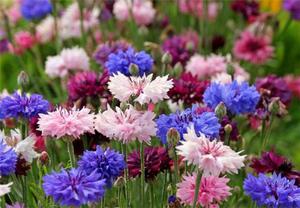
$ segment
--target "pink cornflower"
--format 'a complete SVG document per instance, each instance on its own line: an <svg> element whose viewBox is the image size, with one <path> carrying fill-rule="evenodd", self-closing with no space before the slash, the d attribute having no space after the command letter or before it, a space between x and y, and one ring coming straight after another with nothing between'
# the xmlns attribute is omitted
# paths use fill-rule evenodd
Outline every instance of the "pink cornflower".
<svg viewBox="0 0 300 208"><path fill-rule="evenodd" d="M131 2L126 0L117 0L114 4L113 8L113 12L116 17L116 19L117 19L121 21L125 21L129 19L130 17L130 12Z"/></svg>
<svg viewBox="0 0 300 208"><path fill-rule="evenodd" d="M112 139L116 139L124 143L127 143L136 140L143 142L150 143L151 137L156 135L156 124L153 120L155 116L154 112L148 111L144 112L135 110L131 104L128 109L123 112L120 108L116 107L116 111L112 110L109 105L107 110L97 115L95 126L95 129L102 134Z"/></svg>
<svg viewBox="0 0 300 208"><path fill-rule="evenodd" d="M40 117L38 123L39 127L38 130L41 131L43 136L48 136L55 137L58 139L62 137L67 136L72 137L76 139L80 137L80 135L87 133L94 133L94 119L95 115L87 108L77 109L74 107L73 109L69 110L61 108L58 108L54 111L47 114L39 114Z"/></svg>
<svg viewBox="0 0 300 208"><path fill-rule="evenodd" d="M181 144L176 147L179 155L184 157L184 160L190 164L194 164L198 166L202 170L203 170L203 176L212 175L218 176L221 173L237 173L239 168L244 167L244 162L245 156L240 156L238 152L233 151L230 147L225 145L221 142L214 140L211 141L202 134L199 138L196 134L193 127L189 128L187 134L184 134L185 141L181 141Z"/></svg>
<svg viewBox="0 0 300 208"><path fill-rule="evenodd" d="M72 71L85 70L89 70L89 58L85 51L81 48L77 47L72 47L74 48L67 49L63 49L59 55L47 57L46 66L46 73L51 77L65 77L68 73L69 71L74 70Z"/></svg>
<svg viewBox="0 0 300 208"><path fill-rule="evenodd" d="M262 64L272 57L274 49L271 45L271 40L268 36L262 35L259 36L252 33L248 31L246 31L242 33L240 37L235 43L233 50L234 55L238 58L243 60L248 61L254 64Z"/></svg>
<svg viewBox="0 0 300 208"><path fill-rule="evenodd" d="M26 50L32 48L36 42L36 40L34 36L30 33L26 31L21 31L14 34L14 37L15 45L10 45L11 51L16 54L21 54Z"/></svg>
<svg viewBox="0 0 300 208"><path fill-rule="evenodd" d="M229 182L229 178L221 177L221 178L213 176L209 176L207 177L202 177L198 197L197 204L207 208L213 208L219 207L218 204L227 199L227 197L231 195L230 190L232 189L226 184ZM177 197L179 197L184 204L191 205L193 204L194 197L196 184L196 175L194 172L192 175L188 175L183 177L183 181L177 185L178 188L177 193Z"/></svg>
<svg viewBox="0 0 300 208"><path fill-rule="evenodd" d="M203 18L204 17L203 6L203 0L179 0L179 6L180 12L187 14L191 14L195 16ZM214 2L210 2L208 5L208 18L212 20L216 18L218 13L218 3Z"/></svg>
<svg viewBox="0 0 300 208"><path fill-rule="evenodd" d="M133 17L135 21L138 25L149 25L154 19L156 11L154 9L151 1L145 1L135 0L133 5L132 10Z"/></svg>
<svg viewBox="0 0 300 208"><path fill-rule="evenodd" d="M206 58L198 54L197 54L193 56L192 56L188 62L186 68L187 72L190 72L195 76L202 79L202 78L209 77L215 75L219 73L226 72L227 68L226 58L222 56L216 55L213 54L207 57Z"/></svg>
<svg viewBox="0 0 300 208"><path fill-rule="evenodd" d="M131 96L134 95L136 96L135 101L141 104L150 103L156 103L168 97L167 93L173 86L173 80L168 80L168 76L160 77L159 76L152 80L153 74L147 75L149 76L144 75L143 77L128 77L120 73L112 75L108 84L108 88L115 98L116 98L122 102L128 101Z"/></svg>
<svg viewBox="0 0 300 208"><path fill-rule="evenodd" d="M53 17L52 16L48 16L39 23L36 28L36 38L38 42L43 43L49 42L54 36L55 34L55 22Z"/></svg>

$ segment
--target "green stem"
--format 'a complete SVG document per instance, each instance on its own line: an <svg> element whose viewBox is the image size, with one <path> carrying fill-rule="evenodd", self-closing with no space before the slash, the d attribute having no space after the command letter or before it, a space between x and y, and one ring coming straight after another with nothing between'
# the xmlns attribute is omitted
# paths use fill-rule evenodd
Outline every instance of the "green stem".
<svg viewBox="0 0 300 208"><path fill-rule="evenodd" d="M150 197L151 205L150 203L151 208L154 208L154 194L153 185L154 184L150 183Z"/></svg>
<svg viewBox="0 0 300 208"><path fill-rule="evenodd" d="M130 207L130 202L128 188L128 168L126 167L124 171L125 179L124 183L125 193L125 197L126 207ZM122 150L124 157L124 159L127 163L127 146L126 144L122 144Z"/></svg>
<svg viewBox="0 0 300 208"><path fill-rule="evenodd" d="M81 37L82 45L84 48L86 41L86 37L85 37L86 35L84 29L84 2L81 0L77 0L80 12L80 23Z"/></svg>
<svg viewBox="0 0 300 208"><path fill-rule="evenodd" d="M165 198L166 187L167 181L167 176L168 172L166 170L164 173L164 179L163 184L162 195L161 193L162 197L161 201L162 207L162 208L166 207L164 205L165 200L164 202Z"/></svg>
<svg viewBox="0 0 300 208"><path fill-rule="evenodd" d="M262 128L260 138L261 136L262 146L262 150L261 148L262 152L265 148L266 143L265 138L265 133L266 127L265 129L266 125L266 119L263 119L262 122Z"/></svg>
<svg viewBox="0 0 300 208"><path fill-rule="evenodd" d="M24 207L27 207L27 180L26 176L23 176L23 185L22 189L23 189L22 193L23 195L23 199Z"/></svg>
<svg viewBox="0 0 300 208"><path fill-rule="evenodd" d="M194 197L193 204L193 208L196 208L196 204L197 204L199 192L201 179L201 172L198 168L197 178L196 179L196 184Z"/></svg>
<svg viewBox="0 0 300 208"><path fill-rule="evenodd" d="M71 140L70 140L68 141L67 142L67 147L69 156L71 163L71 167L74 168L75 166L76 161L74 153L74 149L73 144Z"/></svg>
<svg viewBox="0 0 300 208"><path fill-rule="evenodd" d="M278 34L274 41L276 42L279 41L286 32L290 25L292 21L293 20L291 16L290 16L281 32Z"/></svg>
<svg viewBox="0 0 300 208"><path fill-rule="evenodd" d="M140 144L140 152L141 168L140 166L141 170L140 169L141 173L141 178L140 176L141 182L141 199L140 203L141 207L144 207L144 191L145 175L145 170L144 165L145 167L144 160L144 145L142 141Z"/></svg>
<svg viewBox="0 0 300 208"><path fill-rule="evenodd" d="M177 155L175 146L173 147L174 161L175 176L174 185L173 187L175 192L176 188L176 184L178 183L179 174L177 173L179 173L178 162L178 155Z"/></svg>

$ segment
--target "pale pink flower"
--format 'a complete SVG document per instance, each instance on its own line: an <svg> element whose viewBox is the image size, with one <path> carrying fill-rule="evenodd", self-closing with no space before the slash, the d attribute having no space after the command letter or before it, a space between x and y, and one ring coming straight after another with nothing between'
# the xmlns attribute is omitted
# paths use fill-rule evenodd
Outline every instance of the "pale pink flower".
<svg viewBox="0 0 300 208"><path fill-rule="evenodd" d="M7 11L7 15L9 19L10 22L14 24L18 22L22 17L22 16L20 8L20 2L19 0L15 0L12 7L10 7Z"/></svg>
<svg viewBox="0 0 300 208"><path fill-rule="evenodd" d="M250 74L243 68L237 63L232 63L232 65L234 69L234 79L236 80L240 83L245 81L249 81L250 77Z"/></svg>
<svg viewBox="0 0 300 208"><path fill-rule="evenodd" d="M218 207L218 204L227 199L231 194L230 192L231 188L226 184L229 182L229 178L221 177L221 178L213 176L206 177L202 177L201 180L199 192L198 197L197 204L209 208L214 208ZM179 197L184 204L189 205L193 205L196 183L196 172L191 175L183 176L183 181L177 185L178 188L177 193L177 197Z"/></svg>
<svg viewBox="0 0 300 208"><path fill-rule="evenodd" d="M188 62L186 68L186 70L199 78L204 78L209 77L215 75L219 73L226 72L227 68L226 58L222 56L216 55L213 54L207 57L206 58L198 54L197 54L193 56L192 56Z"/></svg>
<svg viewBox="0 0 300 208"><path fill-rule="evenodd" d="M53 78L58 77L62 78L66 76L70 71L75 70L89 70L89 58L85 51L81 48L77 47L74 47L70 49L63 49L59 55L47 57L46 66L46 74L51 77Z"/></svg>
<svg viewBox="0 0 300 208"><path fill-rule="evenodd" d="M114 4L113 8L113 12L117 19L121 21L125 21L129 19L130 17L130 12L131 4L132 4L130 0L117 0Z"/></svg>
<svg viewBox="0 0 300 208"><path fill-rule="evenodd" d="M64 62L64 61L61 56L57 55L58 56L51 56L47 57L45 69L46 74L50 77L53 78L58 77L62 78L66 76L68 74L68 70L65 65Z"/></svg>
<svg viewBox="0 0 300 208"><path fill-rule="evenodd" d="M118 140L124 143L127 143L136 140L143 142L150 143L151 137L156 135L156 124L153 120L155 116L154 112L148 111L144 112L135 110L131 104L128 109L123 112L120 108L116 107L116 111L112 110L109 105L107 110L97 115L95 126L95 129L102 134L112 139Z"/></svg>
<svg viewBox="0 0 300 208"><path fill-rule="evenodd" d="M69 69L70 70L89 70L89 58L85 51L81 48L77 47L72 47L74 48L67 49L63 49L60 54L64 62L65 67Z"/></svg>
<svg viewBox="0 0 300 208"><path fill-rule="evenodd" d="M195 15L195 16L203 18L204 17L203 4L203 0L179 0L179 8L182 13ZM216 18L218 13L218 3L211 1L208 5L208 19L212 20Z"/></svg>
<svg viewBox="0 0 300 208"><path fill-rule="evenodd" d="M75 139L86 133L94 133L94 121L95 115L89 111L91 110L85 107L79 110L74 107L73 109L69 110L61 108L58 108L54 111L47 114L39 114L40 117L38 123L39 127L38 130L41 131L43 136L48 136L55 137L58 139L66 136L75 138Z"/></svg>
<svg viewBox="0 0 300 208"><path fill-rule="evenodd" d="M48 16L39 23L36 28L36 35L37 41L41 42L39 43L44 43L48 42L54 37L55 33L55 25L54 18L52 16Z"/></svg>
<svg viewBox="0 0 300 208"><path fill-rule="evenodd" d="M80 10L77 3L73 3L65 10L60 20L59 29L60 27L59 34L62 39L75 38L81 37L80 20ZM83 19L83 26L85 31L87 31L97 26L99 23L98 17L100 13L99 8L95 7L91 10L84 9L83 14L84 18Z"/></svg>
<svg viewBox="0 0 300 208"><path fill-rule="evenodd" d="M268 36L264 35L256 35L248 31L246 31L241 34L240 38L236 41L233 49L234 55L238 58L243 60L248 61L254 64L262 64L264 63L272 57L274 50L274 49L271 44L271 40Z"/></svg>
<svg viewBox="0 0 300 208"><path fill-rule="evenodd" d="M223 144L224 143L216 140L216 139L211 141L203 135L197 136L195 132L193 127L189 128L187 134L184 134L185 141L181 141L181 144L176 147L179 155L183 156L184 160L191 164L197 165L199 169L203 170L203 176L212 175L218 176L221 173L237 173L239 168L244 167L244 163L245 155L240 157L239 152L233 151L230 147Z"/></svg>
<svg viewBox="0 0 300 208"><path fill-rule="evenodd" d="M221 73L214 75L211 79L212 83L213 82L224 84L227 84L232 82L232 78L231 75L225 72Z"/></svg>
<svg viewBox="0 0 300 208"><path fill-rule="evenodd" d="M147 25L151 23L154 19L156 11L154 9L151 1L137 0L135 0L133 4L132 11L133 17L135 21L138 25Z"/></svg>
<svg viewBox="0 0 300 208"><path fill-rule="evenodd" d="M172 80L168 80L168 76L160 77L159 76L152 80L153 74L147 75L149 76L144 75L143 77L128 77L118 72L119 73L114 75L110 77L110 80L108 84L108 88L115 98L116 98L122 102L128 101L132 95L136 96L135 101L141 104L150 103L156 103L168 97L167 93L173 86Z"/></svg>

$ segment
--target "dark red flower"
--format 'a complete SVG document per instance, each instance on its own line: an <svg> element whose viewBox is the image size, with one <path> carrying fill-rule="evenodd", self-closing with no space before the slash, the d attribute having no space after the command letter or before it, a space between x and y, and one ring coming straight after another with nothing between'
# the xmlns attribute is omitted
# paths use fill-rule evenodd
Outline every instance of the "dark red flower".
<svg viewBox="0 0 300 208"><path fill-rule="evenodd" d="M171 54L172 58L172 63L173 67L176 63L180 62L184 66L191 56L195 53L198 46L199 40L197 33L189 31L181 35L175 35L165 40L162 47L164 52L168 52Z"/></svg>
<svg viewBox="0 0 300 208"><path fill-rule="evenodd" d="M289 164L286 158L275 153L274 150L272 150L268 152L263 152L261 158L256 158L252 159L252 161L250 165L255 171L257 173L266 173L279 172L286 171L291 169L291 164Z"/></svg>
<svg viewBox="0 0 300 208"><path fill-rule="evenodd" d="M68 89L69 101L74 102L80 100L81 100L83 105L87 102L89 98L98 102L100 98L103 98L110 99L111 95L108 89L107 90L107 85L109 78L109 76L108 71L104 71L103 73L99 75L95 72L91 71L87 71L85 72L80 72L76 74L72 77L70 79L68 82L67 89Z"/></svg>
<svg viewBox="0 0 300 208"><path fill-rule="evenodd" d="M190 73L185 73L181 75L179 79L173 79L174 85L172 89L168 92L169 97L173 100L171 101L177 102L181 99L185 104L190 106L195 103L201 103L203 98L203 94L209 84L209 81L199 81L196 76L194 76Z"/></svg>
<svg viewBox="0 0 300 208"><path fill-rule="evenodd" d="M288 178L290 180L295 180L295 184L298 186L300 186L300 171L295 171L291 170L291 171L284 173L284 176Z"/></svg>
<svg viewBox="0 0 300 208"><path fill-rule="evenodd" d="M170 168L170 157L169 157L166 149L162 147L148 147L144 150L145 172L145 177L146 181L148 181L152 180L161 172ZM129 176L134 178L140 176L141 173L140 168L140 153L139 151L135 151L128 155L127 163L129 172Z"/></svg>
<svg viewBox="0 0 300 208"><path fill-rule="evenodd" d="M220 49L223 48L225 44L225 40L224 36L220 35L215 35L212 39L211 44L212 50L213 52L217 52L219 48Z"/></svg>
<svg viewBox="0 0 300 208"><path fill-rule="evenodd" d="M16 168L15 170L15 174L21 176L26 176L28 171L30 170L31 166L25 159L19 156L17 160Z"/></svg>
<svg viewBox="0 0 300 208"><path fill-rule="evenodd" d="M29 126L30 132L31 133L35 134L37 136L41 136L42 134L42 132L38 130L38 126L39 127L37 123L39 118L37 115L36 117L32 117L29 122Z"/></svg>
<svg viewBox="0 0 300 208"><path fill-rule="evenodd" d="M255 17L259 16L259 4L254 0L234 0L231 4L231 9L234 11L243 15L244 19L251 22L252 21L256 18Z"/></svg>

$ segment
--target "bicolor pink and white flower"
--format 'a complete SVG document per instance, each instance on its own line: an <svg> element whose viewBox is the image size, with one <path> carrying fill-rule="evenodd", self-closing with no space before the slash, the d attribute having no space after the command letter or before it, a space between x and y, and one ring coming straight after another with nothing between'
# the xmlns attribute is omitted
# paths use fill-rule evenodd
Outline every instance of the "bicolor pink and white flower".
<svg viewBox="0 0 300 208"><path fill-rule="evenodd" d="M75 107L69 110L59 107L54 111L47 114L39 114L40 117L38 123L39 127L38 130L41 131L43 136L47 136L54 137L58 139L64 137L71 137L75 139L79 138L82 135L86 133L94 133L94 121L95 115L88 108L76 109Z"/></svg>
<svg viewBox="0 0 300 208"><path fill-rule="evenodd" d="M262 64L269 60L272 56L274 51L274 49L271 44L271 39L269 36L263 35L256 35L250 32L251 31L246 31L241 34L241 35L239 39L235 42L233 50L234 55L239 59L243 60L248 61L254 64Z"/></svg>
<svg viewBox="0 0 300 208"><path fill-rule="evenodd" d="M237 152L233 151L230 147L225 145L221 142L216 140L211 141L203 135L197 136L195 132L193 127L188 129L187 134L184 134L185 141L181 141L181 144L177 146L177 153L181 156L183 156L184 160L191 164L197 165L199 169L203 170L203 176L212 175L217 176L222 173L234 173L236 174L241 167L244 167L244 163L245 155L238 155L242 152Z"/></svg>
<svg viewBox="0 0 300 208"><path fill-rule="evenodd" d="M132 4L130 0L117 0L114 4L113 8L113 12L116 18L117 19L121 21L125 21L129 19L130 17L130 12L131 4Z"/></svg>
<svg viewBox="0 0 300 208"><path fill-rule="evenodd" d="M144 75L143 77L128 77L119 72L111 76L108 84L108 88L115 98L116 98L122 102L128 101L131 96L136 96L135 101L141 104L150 103L156 103L164 99L168 98L167 92L173 87L173 80L168 80L168 76L160 77L159 76L152 80L153 74L147 75L149 76Z"/></svg>
<svg viewBox="0 0 300 208"><path fill-rule="evenodd" d="M213 54L207 57L202 56L202 55L197 54L193 56L192 56L188 62L186 68L187 72L190 72L195 76L202 79L204 78L213 76L219 73L226 72L227 68L227 65L226 58L222 56Z"/></svg>
<svg viewBox="0 0 300 208"><path fill-rule="evenodd" d="M219 207L218 204L227 199L231 194L230 192L231 188L227 184L229 181L229 179L224 177L209 176L205 177L202 177L201 180L199 192L198 196L197 205L201 205L203 207L210 208L215 207ZM176 194L181 200L184 204L189 205L193 205L194 196L195 194L196 180L197 174L193 173L192 175L183 176L183 181L177 184L178 189Z"/></svg>
<svg viewBox="0 0 300 208"><path fill-rule="evenodd" d="M155 114L150 111L139 111L135 110L133 106L130 105L128 109L127 108L124 112L119 108L117 106L115 111L108 106L107 110L103 112L98 114L96 120L95 125L95 129L102 134L110 138L111 139L115 139L120 141L126 143L137 140L143 142L150 143L151 137L156 135L156 124L153 119L155 118Z"/></svg>
<svg viewBox="0 0 300 208"><path fill-rule="evenodd" d="M69 71L88 70L89 70L89 58L85 51L81 48L77 47L72 47L74 48L67 49L63 49L59 55L47 57L46 64L45 69L46 67L46 74L52 78L58 77L62 78L68 75Z"/></svg>

